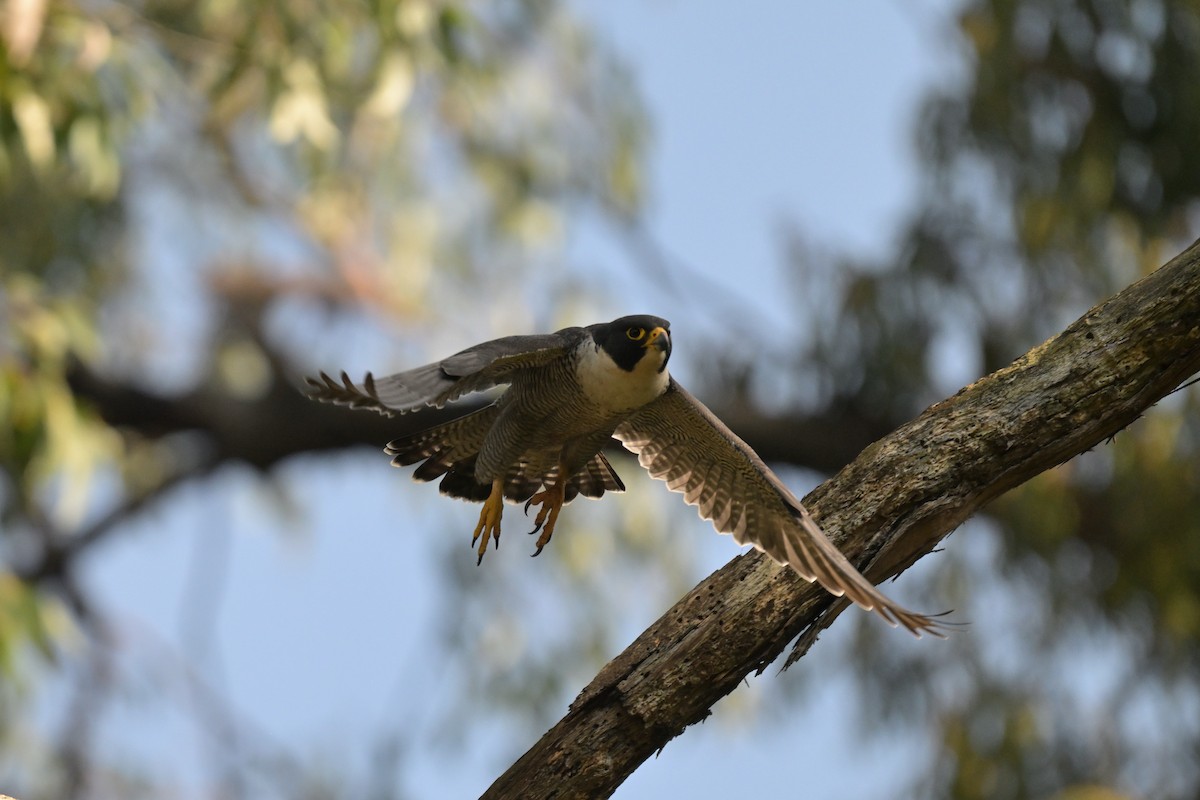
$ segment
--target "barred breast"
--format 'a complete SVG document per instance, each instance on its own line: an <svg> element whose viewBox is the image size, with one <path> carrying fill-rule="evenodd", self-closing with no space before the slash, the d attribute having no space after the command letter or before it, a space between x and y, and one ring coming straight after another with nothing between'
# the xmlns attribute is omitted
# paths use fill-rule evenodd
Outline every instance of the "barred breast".
<svg viewBox="0 0 1200 800"><path fill-rule="evenodd" d="M552 467L564 455L570 467L581 466L604 445L617 425L631 413L662 394L669 383L669 374L649 357L631 371L622 370L590 340L586 340L568 356L545 367L516 374L509 389L498 401L501 413L481 449L476 468L476 478L485 481L502 474L507 467L521 458Z"/></svg>

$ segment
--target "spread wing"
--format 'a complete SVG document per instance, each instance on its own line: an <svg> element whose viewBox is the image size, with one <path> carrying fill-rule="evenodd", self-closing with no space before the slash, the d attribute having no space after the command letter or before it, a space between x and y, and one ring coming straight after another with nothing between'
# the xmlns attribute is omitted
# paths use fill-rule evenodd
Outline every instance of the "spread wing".
<svg viewBox="0 0 1200 800"><path fill-rule="evenodd" d="M622 423L613 434L625 447L637 455L640 463L654 479L664 480L670 490L682 493L687 504L696 505L701 517L711 520L719 533L731 533L739 544L751 544L778 562L788 564L805 579L816 582L835 595L845 596L865 609L875 611L893 626L899 624L919 637L923 632L942 637L939 623L929 617L906 610L886 597L833 545L800 502L758 455L703 405L672 379L666 392Z"/></svg>
<svg viewBox="0 0 1200 800"><path fill-rule="evenodd" d="M463 396L509 382L513 372L546 364L562 356L578 344L585 331L581 328L567 328L551 334L503 337L476 345L435 363L376 379L369 371L357 387L345 372L341 373L340 382L321 372L319 378L306 378L309 397L320 401L374 410L386 416L414 411L429 406L440 407Z"/></svg>

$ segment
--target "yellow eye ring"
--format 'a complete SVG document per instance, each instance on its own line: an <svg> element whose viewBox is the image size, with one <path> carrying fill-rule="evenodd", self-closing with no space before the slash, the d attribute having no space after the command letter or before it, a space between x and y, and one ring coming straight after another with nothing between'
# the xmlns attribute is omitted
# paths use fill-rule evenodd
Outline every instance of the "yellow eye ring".
<svg viewBox="0 0 1200 800"><path fill-rule="evenodd" d="M638 341L644 338L646 332L644 328L638 327L632 327L627 329L626 334L629 339L633 341Z"/></svg>

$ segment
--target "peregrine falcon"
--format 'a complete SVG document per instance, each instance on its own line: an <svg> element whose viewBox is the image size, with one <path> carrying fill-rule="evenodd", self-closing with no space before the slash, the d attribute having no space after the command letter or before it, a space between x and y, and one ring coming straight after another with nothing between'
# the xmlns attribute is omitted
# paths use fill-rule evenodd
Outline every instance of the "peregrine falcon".
<svg viewBox="0 0 1200 800"><path fill-rule="evenodd" d="M580 494L591 499L626 488L602 451L614 436L655 479L662 480L722 533L730 533L739 544L750 544L807 579L914 633L940 635L943 623L895 604L870 583L830 541L798 499L752 449L670 376L667 366L672 350L669 322L656 316L636 315L586 327L568 327L551 334L511 336L481 343L433 364L376 379L369 372L357 387L343 371L340 382L325 374L307 379L312 399L374 410L388 416L447 404L469 394L501 385L509 386L492 404L449 422L390 442L385 451L397 467L420 463L412 476L419 481L439 480L442 494L484 504L472 538L481 563L489 541L499 542L504 500L537 507L535 556L550 542L562 507Z"/></svg>

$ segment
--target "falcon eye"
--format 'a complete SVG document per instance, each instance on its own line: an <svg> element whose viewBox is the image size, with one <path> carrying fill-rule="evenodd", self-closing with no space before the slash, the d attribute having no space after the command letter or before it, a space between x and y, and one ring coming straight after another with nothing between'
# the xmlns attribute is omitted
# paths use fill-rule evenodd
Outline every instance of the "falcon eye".
<svg viewBox="0 0 1200 800"><path fill-rule="evenodd" d="M626 330L626 335L630 340L637 341L641 340L645 335L645 329L638 327L632 327Z"/></svg>

